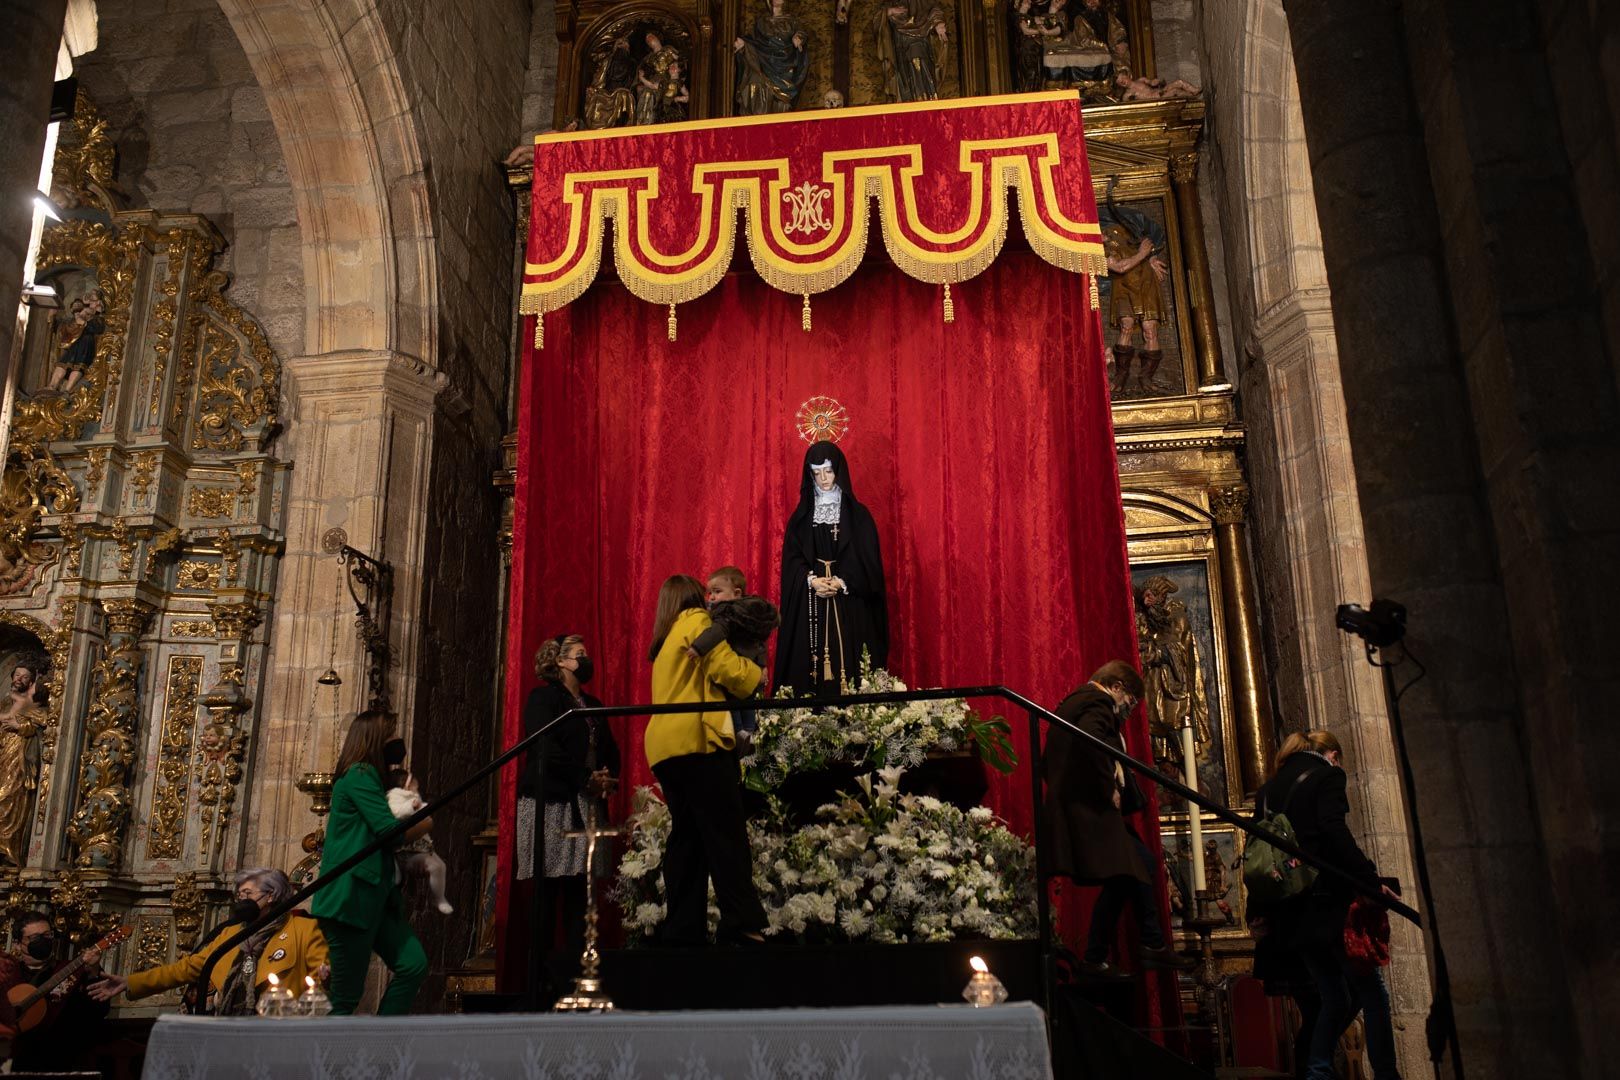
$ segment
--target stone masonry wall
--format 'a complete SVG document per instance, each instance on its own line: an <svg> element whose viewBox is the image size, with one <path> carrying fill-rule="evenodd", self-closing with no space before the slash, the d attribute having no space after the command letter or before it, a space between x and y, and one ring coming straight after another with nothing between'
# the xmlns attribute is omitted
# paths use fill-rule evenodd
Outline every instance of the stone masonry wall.
<svg viewBox="0 0 1620 1080"><path fill-rule="evenodd" d="M228 244L218 266L232 274L231 299L260 320L278 356L295 356L303 350L306 305L300 236L283 152L261 92L239 42L215 0L126 0L99 6L100 46L79 60L75 74L108 119L120 151L119 178L133 206L206 214L220 229Z"/></svg>

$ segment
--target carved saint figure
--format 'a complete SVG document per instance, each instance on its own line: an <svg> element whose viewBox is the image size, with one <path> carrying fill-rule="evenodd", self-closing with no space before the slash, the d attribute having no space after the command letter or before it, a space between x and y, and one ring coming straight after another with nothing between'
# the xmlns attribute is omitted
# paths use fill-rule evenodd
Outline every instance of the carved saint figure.
<svg viewBox="0 0 1620 1080"><path fill-rule="evenodd" d="M1038 10L1033 0L1016 0L1011 9L1012 21L1012 37L1015 59L1015 87L1018 92L1032 92L1041 90L1044 86L1043 47L1044 42L1043 27L1046 15Z"/></svg>
<svg viewBox="0 0 1620 1080"><path fill-rule="evenodd" d="M45 666L43 657L25 657L18 659L11 673L10 691L0 709L0 856L21 867L27 847L26 832L39 772L38 735L44 724L46 709L39 699L39 677Z"/></svg>
<svg viewBox="0 0 1620 1080"><path fill-rule="evenodd" d="M1052 85L1077 87L1085 101L1107 101L1119 92L1116 78L1131 75L1128 39L1124 26L1104 0L1079 0L1078 6L1071 6L1067 0L1050 0L1047 15L1042 25L1045 77Z"/></svg>
<svg viewBox="0 0 1620 1080"><path fill-rule="evenodd" d="M660 80L656 81L644 74L637 76L643 87L657 93L657 104L653 123L668 123L684 121L687 117L687 107L690 95L685 83L679 59L669 62Z"/></svg>
<svg viewBox="0 0 1620 1080"><path fill-rule="evenodd" d="M673 99L674 95L666 94L670 86L670 67L679 63L679 55L673 47L665 45L657 32L649 31L644 35L648 53L639 66L636 79L634 123L640 125L661 123L660 114L666 105L666 98Z"/></svg>
<svg viewBox="0 0 1620 1080"><path fill-rule="evenodd" d="M1156 759L1175 762L1179 774L1179 730L1191 723L1196 747L1200 757L1211 741L1210 716L1203 669L1197 642L1184 603L1170 598L1179 589L1175 582L1160 574L1146 580L1136 591L1136 616L1143 675L1146 688L1144 697Z"/></svg>
<svg viewBox="0 0 1620 1080"><path fill-rule="evenodd" d="M877 7L874 20L874 30L878 57L882 65L885 91L890 101L901 102L937 100L944 73L948 34L946 17L937 0L894 0Z"/></svg>
<svg viewBox="0 0 1620 1080"><path fill-rule="evenodd" d="M783 538L781 627L776 656L774 687L790 686L799 694L837 694L843 686L857 684L863 651L877 668L887 664L889 639L883 566L875 524L869 510L855 498L846 458L833 442L819 441L808 447L802 470L798 505L789 519Z"/></svg>
<svg viewBox="0 0 1620 1080"><path fill-rule="evenodd" d="M1164 357L1158 330L1166 315L1162 284L1168 272L1163 256L1169 240L1161 226L1137 210L1117 206L1112 199L1112 180L1105 207L1099 213L1107 261L1110 287L1107 322L1118 331L1113 350L1115 369L1112 388L1116 394L1128 388L1133 361L1140 355L1141 363L1138 387L1150 392L1160 389L1153 379ZM1139 327L1143 338L1139 353L1136 342Z"/></svg>
<svg viewBox="0 0 1620 1080"><path fill-rule="evenodd" d="M105 310L104 294L98 289L72 302L68 316L58 322L57 341L62 350L54 366L47 388L51 391L71 392L94 362L98 337L106 330L102 315Z"/></svg>
<svg viewBox="0 0 1620 1080"><path fill-rule="evenodd" d="M635 98L628 86L635 76L636 66L630 54L628 37L623 36L599 44L592 52L594 67L590 83L586 89L583 113L583 126L590 131L618 126L631 120L635 110Z"/></svg>
<svg viewBox="0 0 1620 1080"><path fill-rule="evenodd" d="M734 111L736 115L758 115L791 111L797 102L809 69L809 33L798 19L784 14L784 0L770 0L768 12L757 15L751 30L736 38L733 44L736 66L736 85Z"/></svg>

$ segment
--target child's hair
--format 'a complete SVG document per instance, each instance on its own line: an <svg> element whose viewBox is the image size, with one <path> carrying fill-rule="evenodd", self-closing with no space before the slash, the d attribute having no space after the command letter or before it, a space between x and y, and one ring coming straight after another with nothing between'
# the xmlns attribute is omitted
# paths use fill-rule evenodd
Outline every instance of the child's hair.
<svg viewBox="0 0 1620 1080"><path fill-rule="evenodd" d="M712 582L718 580L741 594L746 592L746 578L743 572L737 567L728 565L713 571L709 576L708 581Z"/></svg>

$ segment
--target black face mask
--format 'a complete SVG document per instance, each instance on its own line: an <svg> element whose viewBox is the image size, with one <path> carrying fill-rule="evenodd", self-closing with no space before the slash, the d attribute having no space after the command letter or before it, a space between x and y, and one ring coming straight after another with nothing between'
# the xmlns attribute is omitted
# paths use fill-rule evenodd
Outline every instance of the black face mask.
<svg viewBox="0 0 1620 1080"><path fill-rule="evenodd" d="M40 937L32 940L26 945L26 951L33 959L42 961L49 960L54 953L55 941L54 937Z"/></svg>
<svg viewBox="0 0 1620 1080"><path fill-rule="evenodd" d="M404 739L396 738L388 741L384 746L383 755L385 763L391 767L397 767L403 764L407 756L407 749Z"/></svg>
<svg viewBox="0 0 1620 1080"><path fill-rule="evenodd" d="M589 656L583 655L574 658L577 665L575 676L579 684L584 685L590 681L594 673L594 668L592 660Z"/></svg>
<svg viewBox="0 0 1620 1080"><path fill-rule="evenodd" d="M260 913L259 905L253 900L242 898L235 901L230 911L230 921L234 923L250 923L256 919Z"/></svg>

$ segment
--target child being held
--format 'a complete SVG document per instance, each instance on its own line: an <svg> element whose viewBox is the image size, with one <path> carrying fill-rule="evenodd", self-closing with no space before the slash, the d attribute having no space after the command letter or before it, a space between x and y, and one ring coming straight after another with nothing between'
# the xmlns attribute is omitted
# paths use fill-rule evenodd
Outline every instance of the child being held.
<svg viewBox="0 0 1620 1080"><path fill-rule="evenodd" d="M397 848L395 855L401 878L408 878L414 874L426 876L431 896L440 914L450 915L454 907L447 901L445 891L447 868L442 858L437 855L430 835L424 835ZM391 787L387 795L390 810L397 819L406 819L426 804L418 793L416 780L403 766L407 755L404 740L394 739L384 746L384 760L389 767Z"/></svg>
<svg viewBox="0 0 1620 1080"><path fill-rule="evenodd" d="M766 648L770 635L779 627L780 617L775 605L764 598L746 594L746 580L742 570L728 565L715 571L709 576L706 596L713 625L694 640L687 653L694 659L701 659L723 639L738 654L766 669ZM733 726L738 735L746 740L757 726L757 716L753 710L732 710ZM727 698L736 701L728 692Z"/></svg>

